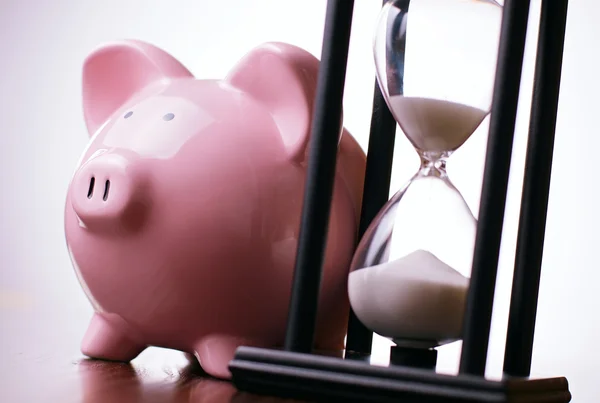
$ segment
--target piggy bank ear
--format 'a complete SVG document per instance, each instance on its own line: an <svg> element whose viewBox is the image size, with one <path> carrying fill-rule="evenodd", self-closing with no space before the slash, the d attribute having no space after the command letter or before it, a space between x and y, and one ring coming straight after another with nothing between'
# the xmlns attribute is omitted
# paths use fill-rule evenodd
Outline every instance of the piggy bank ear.
<svg viewBox="0 0 600 403"><path fill-rule="evenodd" d="M235 67L226 79L230 84L250 95L264 105L272 115L280 131L284 145L290 158L299 161L304 159L311 128L311 121L317 81L319 62L315 57L306 51L292 45L280 43L267 43L254 49L243 58Z"/></svg>
<svg viewBox="0 0 600 403"><path fill-rule="evenodd" d="M85 60L83 70L83 106L85 119L90 137L120 107L135 94L150 84L161 80L188 77L192 77L191 73L179 62L170 55L155 46L139 41L128 40L108 44L100 47L91 53Z"/></svg>

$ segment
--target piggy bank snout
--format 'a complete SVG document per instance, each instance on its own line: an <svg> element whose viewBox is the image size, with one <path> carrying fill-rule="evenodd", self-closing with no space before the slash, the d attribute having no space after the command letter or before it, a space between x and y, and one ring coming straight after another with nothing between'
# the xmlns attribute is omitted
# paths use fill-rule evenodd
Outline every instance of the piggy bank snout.
<svg viewBox="0 0 600 403"><path fill-rule="evenodd" d="M139 172L129 160L117 155L104 155L94 158L83 165L76 173L70 190L73 209L83 224L91 230L108 229L136 229L142 225L149 207L149 203L145 194L143 181Z"/></svg>

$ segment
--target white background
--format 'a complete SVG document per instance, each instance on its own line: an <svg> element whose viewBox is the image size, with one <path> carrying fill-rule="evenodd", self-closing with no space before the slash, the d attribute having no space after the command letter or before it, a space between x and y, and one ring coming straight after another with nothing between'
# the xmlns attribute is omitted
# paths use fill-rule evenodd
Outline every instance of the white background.
<svg viewBox="0 0 600 403"><path fill-rule="evenodd" d="M36 290L35 298L64 321L70 316L87 317L92 311L73 274L64 240L63 207L68 182L87 140L80 101L80 75L83 58L101 42L124 38L136 38L158 45L178 58L199 78L220 78L249 49L265 41L288 41L320 56L325 0L289 1L274 0L180 1L107 0L100 2L67 1L1 0L0 5L0 297L0 303L18 295L27 286ZM533 366L533 376L568 376L575 402L594 402L597 395L596 368L600 353L596 347L600 332L597 254L599 212L596 195L597 114L596 90L600 89L596 52L600 26L593 20L600 7L593 0L571 1L567 30L561 94ZM496 376L501 372L527 130L539 2L533 1L507 206L487 375ZM366 150L368 139L374 75L371 40L380 0L356 0L345 95L345 124ZM450 160L449 174L476 213L478 204L488 121ZM417 169L418 159L405 138L397 137L392 189L393 193ZM439 369L448 372L457 371L460 344L441 349ZM376 337L375 355L385 358L388 342ZM1 337L10 340L9 329L4 329ZM84 335L84 320L77 334Z"/></svg>

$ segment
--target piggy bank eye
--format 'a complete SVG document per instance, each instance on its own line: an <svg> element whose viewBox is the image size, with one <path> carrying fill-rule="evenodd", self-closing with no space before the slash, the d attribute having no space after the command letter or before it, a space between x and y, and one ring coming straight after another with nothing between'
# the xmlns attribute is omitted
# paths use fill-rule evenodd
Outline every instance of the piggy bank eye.
<svg viewBox="0 0 600 403"><path fill-rule="evenodd" d="M132 111L130 111L128 112L124 115L125 120L126 119L132 116L133 112Z"/></svg>
<svg viewBox="0 0 600 403"><path fill-rule="evenodd" d="M172 113L168 113L164 115L163 118L164 121L169 121L173 119L174 118L174 114Z"/></svg>

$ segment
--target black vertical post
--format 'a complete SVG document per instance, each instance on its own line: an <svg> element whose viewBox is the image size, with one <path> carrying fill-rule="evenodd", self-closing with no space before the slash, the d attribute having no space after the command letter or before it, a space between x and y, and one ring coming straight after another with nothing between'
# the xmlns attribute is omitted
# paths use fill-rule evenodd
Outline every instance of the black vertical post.
<svg viewBox="0 0 600 403"><path fill-rule="evenodd" d="M324 36L317 86L316 98L309 150L307 175L299 239L285 341L285 349L289 351L310 353L313 345L319 294L335 173L339 135L341 128L342 105L354 0L329 0L327 6Z"/></svg>
<svg viewBox="0 0 600 403"><path fill-rule="evenodd" d="M375 86L368 149L362 203L362 207L358 238L360 240L377 214L389 199L390 186L392 171L396 129L396 122L386 103L380 87L376 79ZM363 355L371 354L373 332L364 326L351 309L349 319L346 346L346 351ZM399 54L387 55L388 58L394 58L402 61L399 65L404 66L404 43L401 43ZM409 0L397 4L404 12L408 11ZM386 46L388 52L395 52L396 50L391 43ZM402 80L403 76L402 70L395 79ZM397 89L403 88L403 83L398 83ZM390 0L383 0L382 5L386 4Z"/></svg>
<svg viewBox="0 0 600 403"><path fill-rule="evenodd" d="M507 375L525 377L530 375L536 316L541 270L551 176L552 162L560 87L564 42L566 27L568 0L543 0L542 3L530 124L516 253L504 362L504 371Z"/></svg>
<svg viewBox="0 0 600 403"><path fill-rule="evenodd" d="M391 178L396 126L396 122L388 108L379 87L376 82L367 158L361 215L358 240L361 239L373 219L388 200ZM373 332L364 326L351 309L350 311L346 344L346 350L354 353L365 354L371 354Z"/></svg>
<svg viewBox="0 0 600 403"><path fill-rule="evenodd" d="M515 126L530 5L530 0L506 0L503 7L503 12L490 123L477 231L469 291L467 296L462 350L460 364L460 373L484 376L485 372L500 248Z"/></svg>

